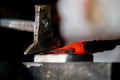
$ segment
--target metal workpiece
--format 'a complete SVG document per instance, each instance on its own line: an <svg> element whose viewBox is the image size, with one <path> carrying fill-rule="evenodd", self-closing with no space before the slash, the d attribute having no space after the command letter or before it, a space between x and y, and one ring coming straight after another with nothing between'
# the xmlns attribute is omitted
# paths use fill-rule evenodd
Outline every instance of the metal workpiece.
<svg viewBox="0 0 120 80"><path fill-rule="evenodd" d="M23 20L11 19L3 18L1 19L0 20L0 25L1 27L13 29L22 31L33 32L34 30L34 21Z"/></svg>
<svg viewBox="0 0 120 80"><path fill-rule="evenodd" d="M86 62L93 62L93 55L87 55L89 54L85 55L75 55L71 54L67 53L69 54L54 54L40 55L38 54L34 55L34 62L39 62L52 63L60 63L73 62L81 62L79 61Z"/></svg>
<svg viewBox="0 0 120 80"><path fill-rule="evenodd" d="M52 29L51 16L51 6L49 5L35 5L35 15L34 30L34 40L33 44L30 45L24 53L25 54L32 54L44 51L50 50L56 48L60 46L60 40L58 38L54 37L54 34Z"/></svg>

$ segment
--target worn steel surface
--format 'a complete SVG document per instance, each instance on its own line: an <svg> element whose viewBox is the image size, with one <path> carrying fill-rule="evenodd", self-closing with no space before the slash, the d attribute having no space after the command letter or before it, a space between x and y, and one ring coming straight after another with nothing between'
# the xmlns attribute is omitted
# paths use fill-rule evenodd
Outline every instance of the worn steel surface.
<svg viewBox="0 0 120 80"><path fill-rule="evenodd" d="M92 63L86 62L82 62L80 63L58 63L60 64L56 63L24 63L24 65L28 68L29 72L33 75L34 79L35 80L110 80L111 76L110 78L111 74L111 64L109 63Z"/></svg>

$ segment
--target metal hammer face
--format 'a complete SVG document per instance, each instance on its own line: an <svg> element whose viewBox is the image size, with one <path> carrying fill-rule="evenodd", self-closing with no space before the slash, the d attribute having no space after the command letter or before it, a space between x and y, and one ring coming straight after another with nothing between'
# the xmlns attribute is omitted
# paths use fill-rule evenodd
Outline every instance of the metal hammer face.
<svg viewBox="0 0 120 80"><path fill-rule="evenodd" d="M32 54L45 51L59 47L60 47L60 40L58 38L54 37L54 34L52 29L51 16L51 6L49 5L35 5L35 15L34 30L34 40L33 44L30 45L24 53L25 54Z"/></svg>

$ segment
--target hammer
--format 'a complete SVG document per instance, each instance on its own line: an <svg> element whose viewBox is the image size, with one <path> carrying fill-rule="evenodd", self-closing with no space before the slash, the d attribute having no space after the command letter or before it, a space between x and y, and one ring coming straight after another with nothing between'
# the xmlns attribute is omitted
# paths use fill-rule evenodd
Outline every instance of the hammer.
<svg viewBox="0 0 120 80"><path fill-rule="evenodd" d="M55 37L54 36L52 28L51 17L51 5L35 5L35 15L34 30L34 40L33 44L32 44L28 47L24 53L25 54L31 54L39 52L41 52L53 49L59 47L60 47L60 39Z"/></svg>

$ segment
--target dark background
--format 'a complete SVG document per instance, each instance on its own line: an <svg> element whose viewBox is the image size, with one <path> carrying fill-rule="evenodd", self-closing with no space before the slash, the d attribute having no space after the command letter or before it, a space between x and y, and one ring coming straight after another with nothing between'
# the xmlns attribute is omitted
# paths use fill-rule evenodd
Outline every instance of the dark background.
<svg viewBox="0 0 120 80"><path fill-rule="evenodd" d="M23 54L26 48L32 43L33 39L33 33L21 31L10 29L0 27L0 60L3 61L31 61L31 58L28 58L25 56ZM34 21L34 5L33 0L0 0L0 18L6 18L15 19L30 20Z"/></svg>

